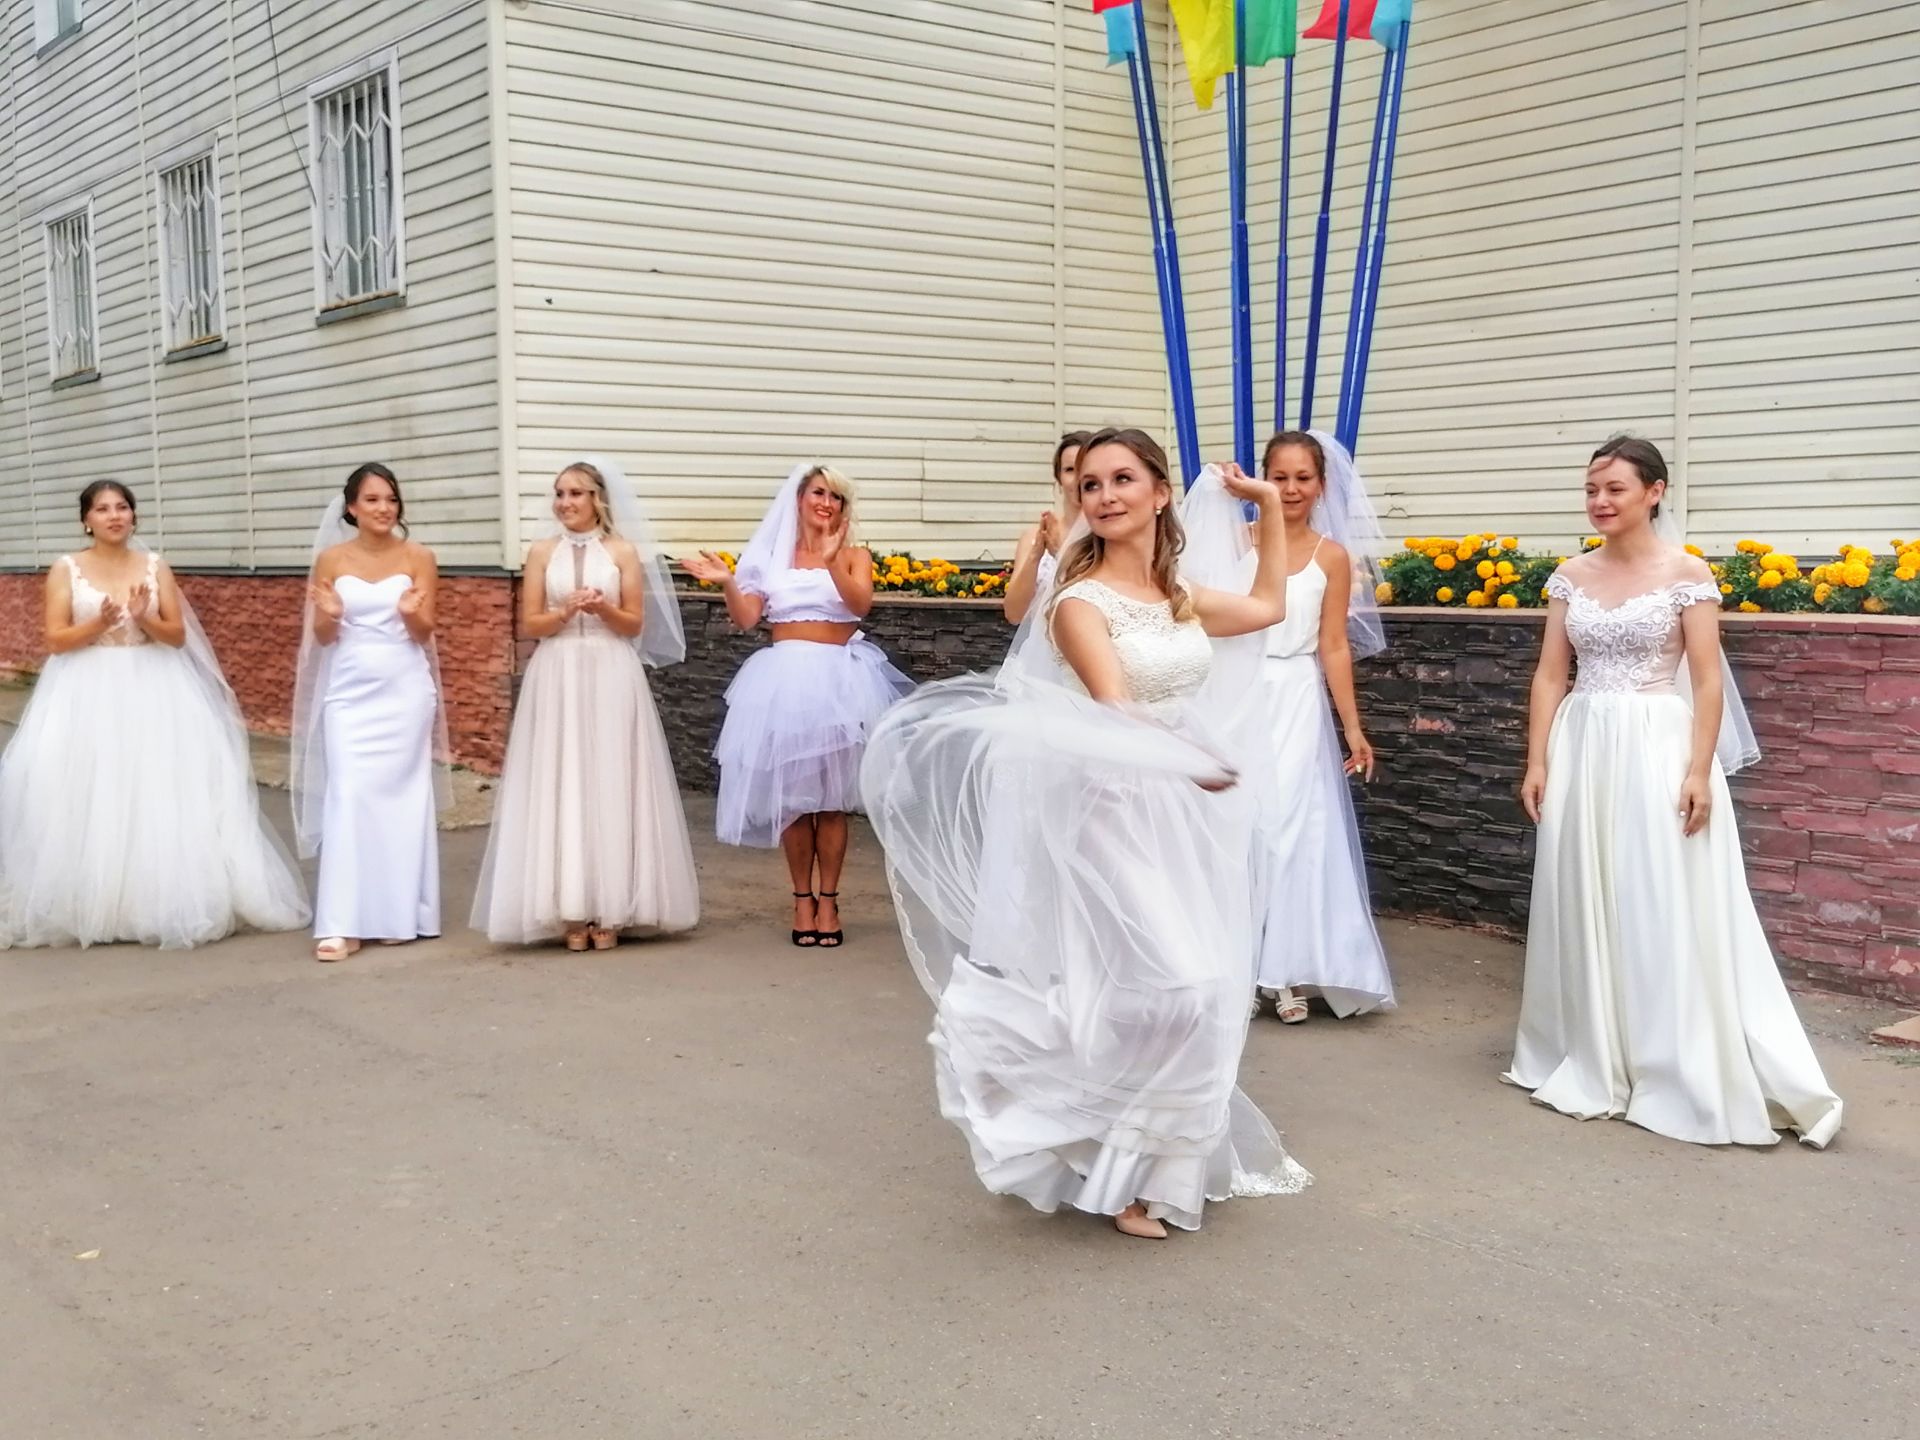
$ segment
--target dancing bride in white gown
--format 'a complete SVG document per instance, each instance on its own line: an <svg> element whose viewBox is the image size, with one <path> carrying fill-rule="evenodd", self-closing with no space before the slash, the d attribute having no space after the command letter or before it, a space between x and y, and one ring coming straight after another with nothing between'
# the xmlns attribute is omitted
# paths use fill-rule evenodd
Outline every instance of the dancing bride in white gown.
<svg viewBox="0 0 1920 1440"><path fill-rule="evenodd" d="M1251 800L1201 714L1253 684L1261 631L1281 617L1286 548L1273 487L1231 471L1225 486L1262 505L1262 550L1250 595L1185 585L1176 572L1182 541L1161 448L1139 431L1105 431L1080 453L1080 499L1090 532L1063 551L1058 588L1025 645L995 677L973 676L926 685L891 710L875 729L862 770L863 793L886 856L906 949L937 1008L932 1040L941 1112L966 1135L981 1183L1048 1212L1065 1205L1112 1217L1124 1234L1163 1237L1166 1224L1195 1229L1208 1199L1299 1191L1311 1178L1287 1156L1270 1124L1234 1084L1246 1033L1252 910L1247 897ZM1216 533L1244 538L1245 526L1217 471L1207 474L1226 517ZM1238 659L1207 637L1253 636Z"/></svg>
<svg viewBox="0 0 1920 1440"><path fill-rule="evenodd" d="M324 517L316 545L296 688L292 753L294 813L302 854L321 856L315 906L316 960L339 961L370 939L392 944L441 933L436 810L450 801L445 770L434 762L447 756L446 730L433 648L437 573L432 551L405 537L404 508L397 480L385 465L358 466Z"/></svg>
<svg viewBox="0 0 1920 1440"><path fill-rule="evenodd" d="M0 755L0 948L130 942L182 949L213 941L244 925L268 931L298 928L309 915L302 881L259 812L244 721L197 620L161 558L132 544L136 505L129 489L110 479L87 486L79 508L93 546L57 562L47 578L46 629L51 652L12 741Z"/></svg>
<svg viewBox="0 0 1920 1440"><path fill-rule="evenodd" d="M1578 1118L1621 1117L1667 1136L1697 1143L1771 1145L1783 1127L1822 1147L1840 1130L1842 1113L1794 1011L1748 891L1725 770L1757 756L1731 699L1718 636L1719 590L1708 567L1652 530L1667 481L1664 458L1646 442L1622 437L1598 450L1587 473L1587 510L1605 548L1567 563L1550 579L1547 635L1534 683L1524 804L1539 826L1520 1022L1509 1080L1545 1104ZM1567 694L1568 662L1578 656L1578 681Z"/></svg>

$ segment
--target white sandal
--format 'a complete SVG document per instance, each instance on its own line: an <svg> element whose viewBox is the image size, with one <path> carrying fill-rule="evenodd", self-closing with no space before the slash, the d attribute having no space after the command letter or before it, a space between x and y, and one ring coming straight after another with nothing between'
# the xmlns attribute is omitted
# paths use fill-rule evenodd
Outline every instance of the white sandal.
<svg viewBox="0 0 1920 1440"><path fill-rule="evenodd" d="M1279 990L1276 996L1276 1013L1281 1022L1287 1024L1296 1024L1303 1023L1308 1019L1309 1007L1306 999L1290 988Z"/></svg>
<svg viewBox="0 0 1920 1440"><path fill-rule="evenodd" d="M320 939L315 945L315 960L324 963L333 963L347 958L360 948L360 942L346 937L333 936Z"/></svg>

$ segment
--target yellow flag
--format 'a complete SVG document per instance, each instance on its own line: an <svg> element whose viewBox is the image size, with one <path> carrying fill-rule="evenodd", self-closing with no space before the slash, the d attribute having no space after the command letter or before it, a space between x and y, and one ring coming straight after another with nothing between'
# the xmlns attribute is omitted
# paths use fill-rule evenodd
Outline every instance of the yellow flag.
<svg viewBox="0 0 1920 1440"><path fill-rule="evenodd" d="M1190 81L1197 104L1205 110L1213 103L1217 80L1234 69L1235 61L1234 0L1170 0L1170 8L1176 24Z"/></svg>

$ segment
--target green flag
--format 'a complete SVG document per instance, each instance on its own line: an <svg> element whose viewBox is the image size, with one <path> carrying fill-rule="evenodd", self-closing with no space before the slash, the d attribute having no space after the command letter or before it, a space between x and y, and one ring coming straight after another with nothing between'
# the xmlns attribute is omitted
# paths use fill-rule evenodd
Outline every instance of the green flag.
<svg viewBox="0 0 1920 1440"><path fill-rule="evenodd" d="M1299 35L1297 0L1242 0L1245 19L1245 63L1250 66L1264 65L1273 60L1296 55Z"/></svg>

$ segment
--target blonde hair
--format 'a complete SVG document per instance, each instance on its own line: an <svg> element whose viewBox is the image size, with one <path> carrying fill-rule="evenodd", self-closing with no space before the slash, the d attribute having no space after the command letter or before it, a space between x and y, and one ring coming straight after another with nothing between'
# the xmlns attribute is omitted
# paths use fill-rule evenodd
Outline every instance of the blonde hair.
<svg viewBox="0 0 1920 1440"><path fill-rule="evenodd" d="M811 467L802 478L795 500L796 507L813 481L819 479L842 503L842 512L847 522L848 544L852 543L854 516L854 490L852 482L846 475L830 466L822 464Z"/></svg>
<svg viewBox="0 0 1920 1440"><path fill-rule="evenodd" d="M1092 435L1080 449L1081 464L1097 448L1114 443L1127 449L1152 473L1157 487L1168 491L1168 500L1156 516L1151 572L1154 585L1168 596L1174 620L1184 622L1194 617L1191 596L1178 574L1178 563L1185 544L1184 531L1171 495L1168 460L1164 449L1146 432L1131 428L1107 428ZM1061 555L1048 616L1050 625L1053 608L1069 586L1091 574L1105 559L1105 542L1090 530Z"/></svg>
<svg viewBox="0 0 1920 1440"><path fill-rule="evenodd" d="M597 520L602 534L610 536L616 534L605 477L599 469L588 462L580 461L568 465L556 475L556 483L569 474L578 474L587 478L593 488L593 501Z"/></svg>

